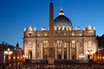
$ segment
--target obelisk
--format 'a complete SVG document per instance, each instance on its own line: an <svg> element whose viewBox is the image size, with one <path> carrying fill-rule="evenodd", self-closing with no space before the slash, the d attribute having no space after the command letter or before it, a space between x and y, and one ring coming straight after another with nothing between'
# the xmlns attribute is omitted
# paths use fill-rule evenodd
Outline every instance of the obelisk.
<svg viewBox="0 0 104 69"><path fill-rule="evenodd" d="M49 54L48 63L49 65L53 65L54 63L54 22L53 9L53 5L52 0L51 1L50 6L50 10L49 23Z"/></svg>

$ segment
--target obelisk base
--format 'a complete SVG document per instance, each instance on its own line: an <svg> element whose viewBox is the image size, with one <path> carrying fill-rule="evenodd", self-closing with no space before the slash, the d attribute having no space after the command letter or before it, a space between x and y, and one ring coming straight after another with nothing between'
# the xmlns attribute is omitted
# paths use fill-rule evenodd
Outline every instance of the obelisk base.
<svg viewBox="0 0 104 69"><path fill-rule="evenodd" d="M54 58L53 57L49 57L48 64L50 65L54 65Z"/></svg>
<svg viewBox="0 0 104 69"><path fill-rule="evenodd" d="M49 54L48 63L49 65L53 65L54 63L54 50L55 52L54 48L50 47L52 48L49 48Z"/></svg>

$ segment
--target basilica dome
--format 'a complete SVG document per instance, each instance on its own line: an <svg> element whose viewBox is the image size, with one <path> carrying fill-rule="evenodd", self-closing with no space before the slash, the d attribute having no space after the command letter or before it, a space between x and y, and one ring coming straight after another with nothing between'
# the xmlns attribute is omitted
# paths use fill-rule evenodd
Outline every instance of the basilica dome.
<svg viewBox="0 0 104 69"><path fill-rule="evenodd" d="M56 18L54 21L54 25L57 26L72 26L72 24L70 20L65 16L63 15L61 15L57 17Z"/></svg>
<svg viewBox="0 0 104 69"><path fill-rule="evenodd" d="M54 26L62 27L62 26L66 27L66 26L72 29L72 24L70 20L65 16L64 17L64 12L62 8L61 9L59 13L59 16L55 18L54 22Z"/></svg>

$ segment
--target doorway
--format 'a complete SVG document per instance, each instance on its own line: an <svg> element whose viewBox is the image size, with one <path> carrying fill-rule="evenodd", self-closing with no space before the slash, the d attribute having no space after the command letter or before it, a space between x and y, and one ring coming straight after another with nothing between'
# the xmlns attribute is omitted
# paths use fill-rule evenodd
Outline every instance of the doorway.
<svg viewBox="0 0 104 69"><path fill-rule="evenodd" d="M32 59L32 50L30 49L28 49L28 59Z"/></svg>

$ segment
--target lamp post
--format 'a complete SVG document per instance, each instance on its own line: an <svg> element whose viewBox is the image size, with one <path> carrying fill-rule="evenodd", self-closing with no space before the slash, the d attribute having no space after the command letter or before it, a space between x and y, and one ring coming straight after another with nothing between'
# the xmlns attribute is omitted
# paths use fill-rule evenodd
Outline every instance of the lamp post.
<svg viewBox="0 0 104 69"><path fill-rule="evenodd" d="M81 53L79 56L80 59L83 60L84 60L84 58L85 56Z"/></svg>
<svg viewBox="0 0 104 69"><path fill-rule="evenodd" d="M10 50L8 47L7 51L4 51L4 65L3 69L6 69L4 68L5 66L5 61L6 55L12 55L13 52L11 51Z"/></svg>

